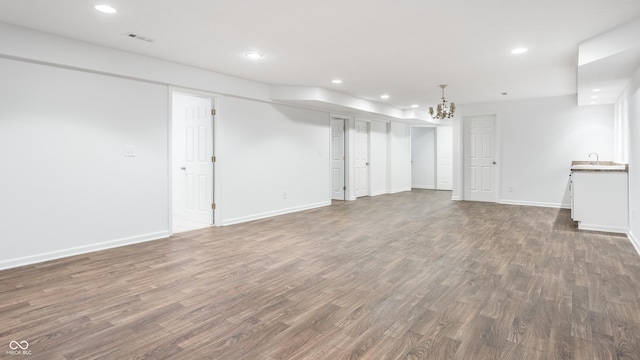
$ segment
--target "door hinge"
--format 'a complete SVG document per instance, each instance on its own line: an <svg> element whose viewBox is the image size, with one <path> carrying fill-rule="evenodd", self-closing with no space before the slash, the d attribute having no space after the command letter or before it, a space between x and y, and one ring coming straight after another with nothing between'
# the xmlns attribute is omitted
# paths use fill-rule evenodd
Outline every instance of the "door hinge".
<svg viewBox="0 0 640 360"><path fill-rule="evenodd" d="M346 191L346 186L343 186L343 191Z"/></svg>
<svg viewBox="0 0 640 360"><path fill-rule="evenodd" d="M211 159L211 161L215 163L217 159L216 160L216 156L212 156Z"/></svg>
<svg viewBox="0 0 640 360"><path fill-rule="evenodd" d="M214 116L216 115L216 109L211 109L211 115Z"/></svg>
<svg viewBox="0 0 640 360"><path fill-rule="evenodd" d="M211 207L214 211L216 209L216 205L217 204L213 203L212 202Z"/></svg>

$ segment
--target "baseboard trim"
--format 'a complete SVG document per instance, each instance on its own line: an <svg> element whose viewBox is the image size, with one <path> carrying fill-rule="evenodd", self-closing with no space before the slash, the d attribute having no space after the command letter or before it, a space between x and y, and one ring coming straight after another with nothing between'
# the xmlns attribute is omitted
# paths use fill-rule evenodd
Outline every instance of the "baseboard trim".
<svg viewBox="0 0 640 360"><path fill-rule="evenodd" d="M627 234L628 230L627 228L610 226L596 225L590 224L586 224L582 222L578 222L578 229L582 230L597 231L605 232L618 233Z"/></svg>
<svg viewBox="0 0 640 360"><path fill-rule="evenodd" d="M0 270L2 270L40 263L53 260L90 253L92 252L130 245L138 243L168 238L171 234L168 230L158 232L103 242L82 246L33 255L0 261Z"/></svg>
<svg viewBox="0 0 640 360"><path fill-rule="evenodd" d="M537 202L518 201L514 200L499 200L498 202L499 204L512 205L528 206L541 207L553 208L570 209L570 204L555 203Z"/></svg>
<svg viewBox="0 0 640 360"><path fill-rule="evenodd" d="M627 236L630 241L638 254L639 256L640 254L640 241L638 241L638 240L631 231L627 231Z"/></svg>
<svg viewBox="0 0 640 360"><path fill-rule="evenodd" d="M462 200L460 196L453 196L452 194L451 200L454 201L460 201Z"/></svg>
<svg viewBox="0 0 640 360"><path fill-rule="evenodd" d="M412 188L417 189L434 190L436 190L436 188L435 186L421 185L412 185Z"/></svg>
<svg viewBox="0 0 640 360"><path fill-rule="evenodd" d="M373 192L369 195L372 196L376 196L388 194L388 192L386 191L379 191L377 192Z"/></svg>
<svg viewBox="0 0 640 360"><path fill-rule="evenodd" d="M324 201L322 202L284 209L256 214L252 215L246 216L223 220L222 223L223 226L237 224L267 218L287 214L301 211L308 210L331 205L331 201Z"/></svg>
<svg viewBox="0 0 640 360"><path fill-rule="evenodd" d="M401 188L397 189L393 189L389 191L389 194L393 194L403 192L411 191L411 188Z"/></svg>

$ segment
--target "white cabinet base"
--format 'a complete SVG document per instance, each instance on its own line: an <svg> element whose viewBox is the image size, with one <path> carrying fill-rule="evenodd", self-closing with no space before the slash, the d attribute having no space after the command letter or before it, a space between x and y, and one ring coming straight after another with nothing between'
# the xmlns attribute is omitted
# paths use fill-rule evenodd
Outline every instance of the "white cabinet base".
<svg viewBox="0 0 640 360"><path fill-rule="evenodd" d="M572 218L578 222L578 229L621 233L626 233L628 229L628 173L612 171L572 171Z"/></svg>

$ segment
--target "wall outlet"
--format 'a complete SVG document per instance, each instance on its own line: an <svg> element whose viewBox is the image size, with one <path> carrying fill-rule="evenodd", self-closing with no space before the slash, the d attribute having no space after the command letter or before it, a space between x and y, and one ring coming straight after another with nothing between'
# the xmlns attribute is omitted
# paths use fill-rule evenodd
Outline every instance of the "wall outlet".
<svg viewBox="0 0 640 360"><path fill-rule="evenodd" d="M508 191L511 192L515 191L514 190L514 186L513 185L509 185L508 187Z"/></svg>
<svg viewBox="0 0 640 360"><path fill-rule="evenodd" d="M124 156L127 157L135 157L136 155L136 147L134 146L124 146Z"/></svg>
<svg viewBox="0 0 640 360"><path fill-rule="evenodd" d="M282 193L283 199L287 199L287 192L286 191Z"/></svg>

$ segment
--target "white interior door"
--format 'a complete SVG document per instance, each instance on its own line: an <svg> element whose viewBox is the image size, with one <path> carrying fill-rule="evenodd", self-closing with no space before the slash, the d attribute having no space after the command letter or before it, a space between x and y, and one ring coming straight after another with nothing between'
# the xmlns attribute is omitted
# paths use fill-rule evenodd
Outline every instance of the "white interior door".
<svg viewBox="0 0 640 360"><path fill-rule="evenodd" d="M477 201L496 202L498 194L497 187L497 166L496 153L497 155L496 118L494 115L485 116L463 117L464 135L464 142L463 146L464 150L464 172L465 188L464 200Z"/></svg>
<svg viewBox="0 0 640 360"><path fill-rule="evenodd" d="M345 195L346 191L345 184L345 120L333 118L331 121L331 163L332 199L339 200L345 200Z"/></svg>
<svg viewBox="0 0 640 360"><path fill-rule="evenodd" d="M174 160L173 164L179 168L175 181L177 185L178 196L174 196L174 201L180 202L174 205L184 220L206 224L213 224L213 125L212 102L210 98L181 94L175 94L173 104L174 108L173 115L173 122L178 131L174 131L174 136L183 136L183 138L175 140L173 145L179 147L178 152L174 152Z"/></svg>
<svg viewBox="0 0 640 360"><path fill-rule="evenodd" d="M439 190L452 190L453 170L453 147L452 126L442 126L437 128L436 133L437 161L437 169L436 173L437 181L436 188Z"/></svg>
<svg viewBox="0 0 640 360"><path fill-rule="evenodd" d="M368 143L369 137L369 125L366 121L357 121L355 123L356 128L355 135L355 197L369 196L369 147Z"/></svg>

